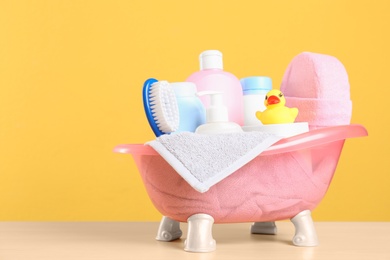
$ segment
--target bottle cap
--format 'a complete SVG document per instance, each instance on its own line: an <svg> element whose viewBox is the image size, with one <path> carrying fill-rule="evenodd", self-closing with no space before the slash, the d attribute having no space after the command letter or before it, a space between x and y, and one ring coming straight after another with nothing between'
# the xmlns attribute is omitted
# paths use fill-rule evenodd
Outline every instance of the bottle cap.
<svg viewBox="0 0 390 260"><path fill-rule="evenodd" d="M264 94L271 90L272 88L272 80L270 77L264 76L254 76L250 77L247 77L240 79L241 87L242 85L243 93L244 95L253 94Z"/></svg>
<svg viewBox="0 0 390 260"><path fill-rule="evenodd" d="M226 106L224 106L223 101L223 95L222 97L223 92L211 91L204 91L196 93L200 96L206 95L210 95L211 101L210 100L210 105L206 110L206 121L207 123L218 122L228 122L228 111Z"/></svg>
<svg viewBox="0 0 390 260"><path fill-rule="evenodd" d="M195 83L189 82L173 82L175 83L170 83L174 91L177 96L193 96L196 94L197 90Z"/></svg>
<svg viewBox="0 0 390 260"><path fill-rule="evenodd" d="M223 63L222 54L220 51L216 50L208 50L203 52L202 52L199 57L200 61L200 70L213 69L223 69Z"/></svg>

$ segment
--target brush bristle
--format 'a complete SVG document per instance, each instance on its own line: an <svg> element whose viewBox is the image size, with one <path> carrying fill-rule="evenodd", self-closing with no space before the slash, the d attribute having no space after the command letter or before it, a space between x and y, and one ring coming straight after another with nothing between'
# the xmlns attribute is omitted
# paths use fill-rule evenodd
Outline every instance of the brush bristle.
<svg viewBox="0 0 390 260"><path fill-rule="evenodd" d="M149 92L149 102L152 115L160 131L164 133L170 133L176 131L179 127L179 114L177 102L174 90L172 88L168 82L164 81L160 81L153 84L152 85Z"/></svg>

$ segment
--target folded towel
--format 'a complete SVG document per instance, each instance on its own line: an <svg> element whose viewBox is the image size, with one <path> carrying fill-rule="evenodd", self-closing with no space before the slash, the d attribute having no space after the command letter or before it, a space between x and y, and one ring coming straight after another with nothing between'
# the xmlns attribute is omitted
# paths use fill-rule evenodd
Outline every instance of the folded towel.
<svg viewBox="0 0 390 260"><path fill-rule="evenodd" d="M207 191L209 188L222 180L249 162L270 146L282 138L273 134L260 132L249 132L214 135L204 135L186 132L169 135L162 135L153 141L146 143L156 150L193 188L202 193Z"/></svg>
<svg viewBox="0 0 390 260"><path fill-rule="evenodd" d="M299 108L299 113L295 122L308 122L311 129L321 127L349 124L352 112L352 103L350 99L350 89L348 77L346 70L342 63L335 57L328 55L306 52L304 52L294 57L286 69L281 86L281 90L284 94L286 98L286 106Z"/></svg>
<svg viewBox="0 0 390 260"><path fill-rule="evenodd" d="M351 116L352 105L351 101L331 100L312 99L302 98L297 98L287 97L286 102L287 106L291 107L295 107L299 108L299 113L296 119L296 122L309 122L310 129L333 126L338 125L345 125L350 124Z"/></svg>

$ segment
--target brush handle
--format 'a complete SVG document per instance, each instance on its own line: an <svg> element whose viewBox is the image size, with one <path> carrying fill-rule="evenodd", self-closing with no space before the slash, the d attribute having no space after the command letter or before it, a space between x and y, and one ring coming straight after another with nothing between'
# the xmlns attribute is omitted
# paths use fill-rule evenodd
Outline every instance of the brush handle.
<svg viewBox="0 0 390 260"><path fill-rule="evenodd" d="M152 114L152 111L150 103L150 89L153 83L159 82L157 81L159 80L152 78L150 78L146 80L143 86L143 101L145 113L149 123L156 137L158 137L163 134L159 129Z"/></svg>

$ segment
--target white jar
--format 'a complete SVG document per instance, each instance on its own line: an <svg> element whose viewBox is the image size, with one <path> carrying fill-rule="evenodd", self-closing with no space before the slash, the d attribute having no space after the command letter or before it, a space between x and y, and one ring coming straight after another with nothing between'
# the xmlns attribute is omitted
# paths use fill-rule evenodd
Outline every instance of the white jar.
<svg viewBox="0 0 390 260"><path fill-rule="evenodd" d="M264 111L265 107L264 102L266 94L272 89L272 81L270 77L262 76L255 76L251 77L242 78L240 81L243 91L244 113L244 126L251 126L262 125L261 121L257 119L256 115L256 111Z"/></svg>

